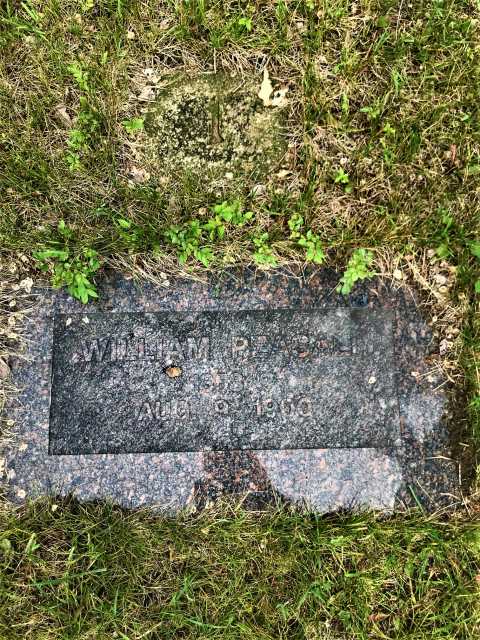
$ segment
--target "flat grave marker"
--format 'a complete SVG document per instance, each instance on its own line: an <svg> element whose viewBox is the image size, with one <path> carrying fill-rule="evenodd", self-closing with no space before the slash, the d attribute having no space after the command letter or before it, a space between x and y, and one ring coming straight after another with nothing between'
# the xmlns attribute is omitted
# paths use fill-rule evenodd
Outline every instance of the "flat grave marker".
<svg viewBox="0 0 480 640"><path fill-rule="evenodd" d="M343 508L395 509L421 502L429 509L454 499L458 492L458 469L450 445L447 398L440 378L432 376L429 355L433 342L413 298L377 281L362 284L348 299L335 293L336 274L325 269L306 274L231 273L222 282L201 283L178 281L169 288L140 286L116 276L100 282L100 303L86 308L62 292L40 291L37 314L29 324L27 359L12 363L13 378L21 393L6 409L16 423L15 443L7 453L8 492L14 501L45 494L75 495L82 500L106 498L127 506L151 505L163 509L197 508L225 494L249 495L255 504L278 499L307 505L319 512Z"/></svg>
<svg viewBox="0 0 480 640"><path fill-rule="evenodd" d="M132 159L134 172L138 181L143 173L146 181L150 177L164 185L185 179L219 188L226 187L230 190L263 182L280 168L288 149L285 123L288 112L288 99L283 106L277 103L266 107L258 96L262 76L258 73L248 77L219 72L191 75L179 73L162 75L161 86L145 113L145 129L139 135Z"/></svg>

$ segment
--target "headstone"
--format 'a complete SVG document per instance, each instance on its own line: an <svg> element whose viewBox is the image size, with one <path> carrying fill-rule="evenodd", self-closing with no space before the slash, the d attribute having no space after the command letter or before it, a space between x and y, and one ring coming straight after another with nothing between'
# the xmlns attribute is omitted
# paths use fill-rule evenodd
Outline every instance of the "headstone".
<svg viewBox="0 0 480 640"><path fill-rule="evenodd" d="M253 184L260 182L280 165L287 148L284 128L285 108L281 104L266 106L258 96L261 80L258 74L251 77L237 76L219 72L215 74L206 73L194 76L182 74L169 75L163 79L155 101L148 108L145 115L145 130L137 137L135 145L129 149L129 153L144 175L151 176L162 184L172 180L176 183L181 176L193 184L196 180L217 188L227 185L230 192L235 191L236 184L244 188L246 181Z"/></svg>
<svg viewBox="0 0 480 640"><path fill-rule="evenodd" d="M319 511L364 507L392 509L418 502L433 507L455 498L458 472L449 441L446 394L429 371L430 333L412 298L375 281L360 287L348 299L335 293L336 274L324 270L301 275L233 273L209 284L181 281L167 289L145 284L141 288L117 276L102 283L100 303L86 308L62 293L39 292L38 311L30 326L29 361L12 362L12 376L23 391L7 411L16 423L15 444L7 454L11 496L15 499L44 494L74 494L81 499L109 498L127 506L153 505L167 509L198 507L225 494L247 494L254 505L274 500L305 504Z"/></svg>

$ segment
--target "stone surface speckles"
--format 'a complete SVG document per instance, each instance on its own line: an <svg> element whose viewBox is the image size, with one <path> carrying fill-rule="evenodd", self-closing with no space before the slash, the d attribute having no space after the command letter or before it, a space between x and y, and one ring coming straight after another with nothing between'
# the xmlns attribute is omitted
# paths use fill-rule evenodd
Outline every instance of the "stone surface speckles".
<svg viewBox="0 0 480 640"><path fill-rule="evenodd" d="M12 362L13 379L22 392L6 409L16 424L15 440L7 454L8 494L16 502L39 495L72 493L82 500L106 498L127 506L151 505L174 511L187 506L198 508L224 494L248 495L254 506L277 500L308 505L320 512L343 508L398 508L420 502L429 508L456 501L458 465L452 458L443 380L430 375L434 345L412 297L375 281L360 286L348 299L335 294L336 275L326 269L296 275L235 273L208 285L180 280L168 289L146 284L140 287L117 276L107 277L100 285L101 300L95 307L84 307L63 293L38 291L37 315L30 319L28 359ZM243 396L250 402L261 389L281 401L289 376L299 381L319 419L307 414L294 423L284 414L270 421L271 404L261 405L267 413L253 418L239 402L236 420L215 417L209 388L202 386L212 369L222 369L229 387L235 382L226 353L238 332L257 353L257 372L247 356L242 361ZM157 427L155 419L157 392L168 395L169 383L177 389L177 401L197 385L193 398L203 389L203 402L193 403L188 420L171 423L162 442L150 437ZM124 430L119 429L123 409L134 403L139 386L150 404L143 430L135 430L135 421L123 420ZM172 352L172 345L151 342L160 330L169 338L184 336L182 353ZM188 343L188 339L205 335L215 336L219 348L203 355L201 342ZM182 370L180 377L167 379L164 368L173 364ZM118 341L91 346L94 340L111 336ZM193 432L199 420L206 427L199 436ZM89 413L98 403L102 398L100 415ZM254 342L251 337L262 335L269 339ZM308 337L305 351L299 334ZM281 333L292 338L278 342ZM130 345L121 340L133 335Z"/></svg>

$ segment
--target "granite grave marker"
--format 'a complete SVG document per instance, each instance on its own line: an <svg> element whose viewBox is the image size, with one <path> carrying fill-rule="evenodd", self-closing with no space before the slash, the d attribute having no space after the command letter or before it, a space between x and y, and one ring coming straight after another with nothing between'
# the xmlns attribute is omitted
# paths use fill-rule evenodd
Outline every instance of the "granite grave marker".
<svg viewBox="0 0 480 640"><path fill-rule="evenodd" d="M207 284L180 281L165 289L148 284L139 287L120 277L107 278L100 286L100 303L87 309L61 292L40 291L37 314L30 326L28 360L13 363L14 378L22 392L7 410L16 423L16 443L7 454L11 497L74 493L79 499L108 498L129 506L151 505L171 509L200 505L225 493L248 494L257 500L274 499L306 503L317 510L370 507L392 509L419 500L432 507L458 496L457 465L451 454L446 397L439 380L427 375L432 339L413 299L376 281L361 286L348 299L335 293L336 274L322 269L306 275L235 273Z"/></svg>

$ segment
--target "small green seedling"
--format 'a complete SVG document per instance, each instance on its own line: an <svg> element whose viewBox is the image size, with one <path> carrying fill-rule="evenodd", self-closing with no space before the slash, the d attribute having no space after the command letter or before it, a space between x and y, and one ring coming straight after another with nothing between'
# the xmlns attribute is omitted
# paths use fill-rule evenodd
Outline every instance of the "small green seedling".
<svg viewBox="0 0 480 640"><path fill-rule="evenodd" d="M27 558L31 561L35 558L35 552L42 547L37 541L36 533L32 533L26 545L25 550L25 554Z"/></svg>
<svg viewBox="0 0 480 640"><path fill-rule="evenodd" d="M62 236L67 240L71 239L72 238L74 234L72 229L67 225L63 219L61 219L58 223L57 227L58 233Z"/></svg>
<svg viewBox="0 0 480 640"><path fill-rule="evenodd" d="M350 183L350 179L349 174L344 171L343 168L339 168L334 176L334 180L335 184L339 184L344 185L344 189L346 193L352 193L352 186Z"/></svg>
<svg viewBox="0 0 480 640"><path fill-rule="evenodd" d="M144 118L130 118L132 119L122 121L123 126L129 135L132 135L143 130L144 128Z"/></svg>
<svg viewBox="0 0 480 640"><path fill-rule="evenodd" d="M90 89L89 84L89 74L87 71L83 70L81 66L77 61L67 66L68 72L72 75L80 89L85 92L89 92Z"/></svg>
<svg viewBox="0 0 480 640"><path fill-rule="evenodd" d="M39 268L43 271L50 271L52 275L52 284L54 288L60 288L65 285L70 294L85 304L92 298L98 298L98 294L95 286L91 279L92 275L99 269L100 264L97 256L97 252L89 248L85 248L77 256L71 256L69 249L46 249L34 253L34 257L39 263Z"/></svg>
<svg viewBox="0 0 480 640"><path fill-rule="evenodd" d="M340 292L344 295L348 295L352 291L353 287L358 280L362 280L373 276L374 274L369 268L373 261L374 257L373 253L370 251L362 248L354 251L347 265L347 267L336 290Z"/></svg>
<svg viewBox="0 0 480 640"><path fill-rule="evenodd" d="M455 236L455 220L451 213L446 209L442 207L439 207L437 212L440 217L440 225L435 235L440 242L436 249L437 255L441 258L447 258L452 254L451 247L452 240Z"/></svg>
<svg viewBox="0 0 480 640"><path fill-rule="evenodd" d="M261 266L270 267L275 267L277 264L277 260L268 242L269 238L269 234L266 232L252 238L254 244L256 248L253 257L256 263Z"/></svg>
<svg viewBox="0 0 480 640"><path fill-rule="evenodd" d="M252 17L240 17L237 21L238 26L242 29L244 29L248 32L251 32L253 27L252 21Z"/></svg>
<svg viewBox="0 0 480 640"><path fill-rule="evenodd" d="M383 133L387 136L391 137L395 137L396 133L396 129L393 127L387 122L384 126L382 130Z"/></svg>
<svg viewBox="0 0 480 640"><path fill-rule="evenodd" d="M469 249L472 255L479 261L480 261L480 241L476 240L478 241L473 241L469 243L468 242ZM480 279L476 279L474 286L474 289L476 293L480 294Z"/></svg>
<svg viewBox="0 0 480 640"><path fill-rule="evenodd" d="M69 294L85 303L98 296L95 285L92 281L92 276L100 268L97 252L90 248L84 248L74 255L69 245L74 235L73 230L66 224L64 220L60 220L57 227L58 233L61 238L59 244L64 245L59 248L47 248L34 252L33 256L37 260L40 271L51 273L52 286L57 289L66 286Z"/></svg>
<svg viewBox="0 0 480 640"><path fill-rule="evenodd" d="M290 217L288 221L288 225L291 232L289 237L292 239L296 239L300 238L301 234L300 232L304 224L304 218L300 214L296 213Z"/></svg>
<svg viewBox="0 0 480 640"><path fill-rule="evenodd" d="M235 201L232 203L225 201L214 206L213 211L215 215L211 218L203 225L203 229L209 232L210 241L214 241L216 238L223 239L225 232L225 224L231 224L240 227L242 227L253 218L253 211L242 212L240 201Z"/></svg>
<svg viewBox="0 0 480 640"><path fill-rule="evenodd" d="M239 201L231 202L225 201L214 206L212 211L213 215L204 222L195 218L181 225L172 225L163 234L168 243L177 248L179 263L184 264L191 255L201 262L204 266L209 267L215 257L212 249L204 244L207 240L211 242L222 240L225 234L227 225L232 225L241 227L253 219L253 212L249 211L243 212Z"/></svg>
<svg viewBox="0 0 480 640"><path fill-rule="evenodd" d="M306 249L305 258L307 262L312 262L316 264L322 264L325 260L325 254L319 237L309 229L305 236L301 236L298 240L298 245Z"/></svg>
<svg viewBox="0 0 480 640"><path fill-rule="evenodd" d="M364 107L360 109L360 112L365 113L369 121L373 122L377 120L380 116L382 112L382 110L379 104L375 104L373 105Z"/></svg>
<svg viewBox="0 0 480 640"><path fill-rule="evenodd" d="M121 217L114 217L114 222L119 236L128 247L132 249L138 249L141 245L144 238L144 229L140 226L129 220Z"/></svg>
<svg viewBox="0 0 480 640"><path fill-rule="evenodd" d="M295 240L299 246L305 249L305 260L308 262L313 262L317 264L322 264L326 258L319 236L314 233L310 228L305 234L301 232L304 223L304 219L300 214L296 213L288 220L288 225L291 232L290 235L290 239Z"/></svg>
<svg viewBox="0 0 480 640"><path fill-rule="evenodd" d="M75 172L80 170L82 166L81 159L80 161L80 156L76 153L71 152L67 152L65 156L65 159L67 163L68 167L71 172Z"/></svg>
<svg viewBox="0 0 480 640"><path fill-rule="evenodd" d="M477 241L473 241L468 243L469 249L472 255L479 260L480 260L480 242L478 239Z"/></svg>
<svg viewBox="0 0 480 640"><path fill-rule="evenodd" d="M212 248L202 245L202 224L197 220L192 220L181 226L175 225L170 226L164 233L164 238L172 245L177 248L178 254L178 259L181 264L185 264L189 257L192 256L202 263L205 267L209 267L214 258Z"/></svg>
<svg viewBox="0 0 480 640"><path fill-rule="evenodd" d="M242 227L246 223L252 220L254 214L252 211L242 212L240 201L235 201L232 203L225 201L220 204L215 205L213 209L214 213L223 221Z"/></svg>
<svg viewBox="0 0 480 640"><path fill-rule="evenodd" d="M86 136L81 130L77 129L72 129L69 131L67 143L70 148L74 150L83 150L86 146Z"/></svg>
<svg viewBox="0 0 480 640"><path fill-rule="evenodd" d="M96 137L100 126L99 116L97 112L91 108L86 97L81 95L80 100L80 109L76 121L76 126L69 131L67 142L69 149L65 156L68 165L71 171L75 171L81 168L81 155L86 153L95 146Z"/></svg>

